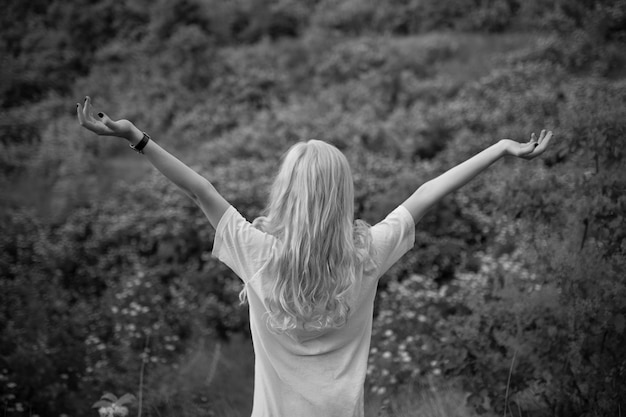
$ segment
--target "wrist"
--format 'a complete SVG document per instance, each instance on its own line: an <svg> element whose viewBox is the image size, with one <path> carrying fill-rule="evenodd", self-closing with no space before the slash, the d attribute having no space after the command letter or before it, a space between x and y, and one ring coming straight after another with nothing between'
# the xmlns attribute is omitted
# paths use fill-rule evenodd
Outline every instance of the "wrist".
<svg viewBox="0 0 626 417"><path fill-rule="evenodd" d="M143 132L133 125L133 126L130 132L125 137L125 138L129 143L129 144L134 146L138 144L143 138Z"/></svg>
<svg viewBox="0 0 626 417"><path fill-rule="evenodd" d="M507 139L501 139L494 145L497 149L497 153L500 158L511 154L509 146Z"/></svg>

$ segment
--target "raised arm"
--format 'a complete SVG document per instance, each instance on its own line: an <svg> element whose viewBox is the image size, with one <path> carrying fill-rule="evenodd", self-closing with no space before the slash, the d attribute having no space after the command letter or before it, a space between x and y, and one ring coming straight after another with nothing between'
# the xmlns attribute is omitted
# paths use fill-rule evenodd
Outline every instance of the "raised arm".
<svg viewBox="0 0 626 417"><path fill-rule="evenodd" d="M464 162L447 171L443 174L423 184L402 204L411 214L416 224L425 213L429 209L446 195L460 188L503 156L510 155L530 160L544 152L552 136L552 132L542 130L538 140L533 133L529 142L521 143L508 139L503 139Z"/></svg>
<svg viewBox="0 0 626 417"><path fill-rule="evenodd" d="M143 148L142 152L155 168L187 194L200 206L212 225L216 228L223 214L229 206L228 202L221 196L210 182L158 145L154 140L150 139ZM89 130L103 136L114 136L126 139L133 147L143 140L144 134L129 121L124 119L115 121L111 120L106 114L100 113L94 118L90 98L86 96L84 107L77 103L77 112L79 123Z"/></svg>

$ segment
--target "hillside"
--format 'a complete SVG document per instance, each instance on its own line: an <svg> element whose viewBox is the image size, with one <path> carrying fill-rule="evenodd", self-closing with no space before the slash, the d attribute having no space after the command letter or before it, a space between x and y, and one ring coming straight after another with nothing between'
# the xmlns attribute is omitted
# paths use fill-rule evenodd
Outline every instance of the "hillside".
<svg viewBox="0 0 626 417"><path fill-rule="evenodd" d="M438 390L462 405L458 415L573 416L617 415L626 395L625 355L626 173L625 165L626 99L625 47L626 2L557 2L497 0L390 1L181 1L11 2L0 21L3 55L0 116L0 381L0 398L7 416L83 414L105 392L138 394L139 374L143 375L143 414L152 416L247 415L251 407L252 365L246 306L239 306L240 280L211 255L213 230L197 207L120 140L98 138L77 126L74 104L88 94L96 106L113 118L127 118L208 178L250 221L262 211L280 155L297 141L315 138L333 143L345 153L354 171L357 217L375 224L423 183L503 137L526 142L531 132L546 128L555 131L552 149L538 161L503 160L430 212L417 226L415 248L385 275L379 289L367 382L369 415L411 415L413 393Z"/></svg>

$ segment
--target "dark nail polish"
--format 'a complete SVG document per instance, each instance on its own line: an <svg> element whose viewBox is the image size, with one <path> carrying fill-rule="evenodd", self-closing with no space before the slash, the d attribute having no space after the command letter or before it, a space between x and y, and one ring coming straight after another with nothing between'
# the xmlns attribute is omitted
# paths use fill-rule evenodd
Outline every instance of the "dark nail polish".
<svg viewBox="0 0 626 417"><path fill-rule="evenodd" d="M98 115L101 119L104 115L102 114L104 113L99 112Z"/></svg>

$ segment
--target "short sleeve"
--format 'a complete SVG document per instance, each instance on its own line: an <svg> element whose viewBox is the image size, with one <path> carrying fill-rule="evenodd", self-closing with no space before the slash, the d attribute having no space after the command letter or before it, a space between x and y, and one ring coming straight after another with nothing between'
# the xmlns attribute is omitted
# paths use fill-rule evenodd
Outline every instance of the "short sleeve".
<svg viewBox="0 0 626 417"><path fill-rule="evenodd" d="M374 261L377 266L377 279L381 276L396 262L407 252L413 247L415 239L415 223L412 216L404 206L400 205L394 210L383 220L377 224L371 227L370 232L372 236L372 245L374 249L373 257Z"/></svg>
<svg viewBox="0 0 626 417"><path fill-rule="evenodd" d="M217 226L212 254L233 270L244 282L248 282L261 268L268 260L276 239L272 236L257 229L240 214L234 207L230 206L224 213Z"/></svg>

